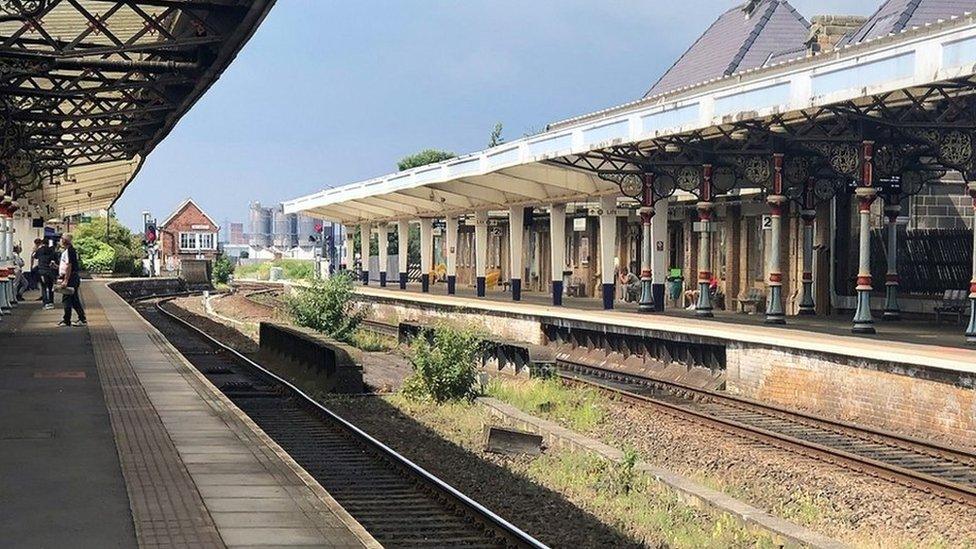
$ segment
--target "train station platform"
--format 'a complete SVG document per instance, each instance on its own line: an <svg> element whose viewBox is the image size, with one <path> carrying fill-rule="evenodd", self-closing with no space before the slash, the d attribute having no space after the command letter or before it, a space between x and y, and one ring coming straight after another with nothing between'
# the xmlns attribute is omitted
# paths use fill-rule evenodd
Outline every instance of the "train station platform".
<svg viewBox="0 0 976 549"><path fill-rule="evenodd" d="M693 310L673 309L647 314L638 312L636 303L616 301L612 310L604 310L600 298L565 298L562 306L552 306L549 295L523 291L521 302L512 301L510 293L498 290L489 292L485 297L477 297L473 288L458 288L455 295L448 295L444 286L435 284L430 292L422 294L419 284L408 284L406 291L393 286L382 288L372 282L369 286L356 287L359 293L377 298L389 298L482 309L493 312L590 321L598 323L643 328L726 339L833 352L953 370L959 369L976 375L976 346L967 345L964 334L964 326L950 322L938 324L931 320L876 321L877 333L868 335L852 335L850 315L789 316L785 325L764 324L764 315L716 311L712 319L697 318Z"/></svg>
<svg viewBox="0 0 976 549"><path fill-rule="evenodd" d="M788 407L820 412L843 419L933 438L943 438L970 447L976 431L976 349L966 346L961 326L926 321L877 322L878 334L868 336L852 335L849 317L789 317L785 326L763 324L762 315L716 312L714 319L695 318L693 311L673 310L663 313L639 314L635 304L617 303L614 310L603 310L599 299L566 298L562 307L551 306L548 295L523 292L521 302L513 302L509 293L493 291L478 299L471 288L459 288L456 295L447 295L443 286L434 285L430 293L421 293L418 285L409 284L407 290L373 285L356 287L357 294L370 305L372 319L392 324L404 320L447 321L475 326L496 336L539 344L556 343L590 360L632 364L635 359L651 370L665 370L674 363L711 372L732 393Z"/></svg>
<svg viewBox="0 0 976 549"><path fill-rule="evenodd" d="M88 313L89 327L58 328L61 309L44 311L36 301L23 302L0 322L0 528L3 547L369 547L377 544L304 470L177 353L167 341L102 281L85 281L81 291Z"/></svg>

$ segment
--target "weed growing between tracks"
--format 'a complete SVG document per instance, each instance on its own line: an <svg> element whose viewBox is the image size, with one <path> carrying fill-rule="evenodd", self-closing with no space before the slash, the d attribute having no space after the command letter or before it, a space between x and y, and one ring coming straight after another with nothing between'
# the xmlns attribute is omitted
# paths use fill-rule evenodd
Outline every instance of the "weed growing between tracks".
<svg viewBox="0 0 976 549"><path fill-rule="evenodd" d="M586 431L596 427L604 419L604 406L600 403L605 399L597 390L588 388L573 390L568 388L557 379L533 379L518 381L496 378L488 384L487 395L497 398L514 406L525 412L550 419L557 420L575 430Z"/></svg>
<svg viewBox="0 0 976 549"><path fill-rule="evenodd" d="M541 457L505 456L483 452L483 426L493 421L483 407L463 401L442 403L420 402L398 395L381 398L361 398L326 397L326 404L373 435L552 546L663 547L689 548L706 547L776 547L767 534L750 531L730 517L685 505L675 494L635 468L636 455L619 465L582 451L548 449Z"/></svg>

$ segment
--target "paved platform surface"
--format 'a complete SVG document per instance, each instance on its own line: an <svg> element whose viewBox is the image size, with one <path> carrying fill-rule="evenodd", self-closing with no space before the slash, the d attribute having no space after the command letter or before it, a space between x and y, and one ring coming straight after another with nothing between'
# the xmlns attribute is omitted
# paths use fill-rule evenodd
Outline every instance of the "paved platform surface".
<svg viewBox="0 0 976 549"><path fill-rule="evenodd" d="M377 545L369 535L285 453L182 358L151 326L99 280L83 284L82 295L88 310L89 327L55 328L60 311L42 311L35 301L23 305L0 323L0 499L0 545L22 547L358 547Z"/></svg>
<svg viewBox="0 0 976 549"><path fill-rule="evenodd" d="M551 306L548 295L523 292L522 301L513 303L510 293L491 290L485 298L478 298L471 288L460 288L455 296L446 295L446 285L436 283L429 294L420 293L420 285L410 284L405 291L395 286L384 288L372 283L368 286L358 286L355 291L365 295L472 308L503 314L513 314L566 319L681 333L774 346L780 346L967 373L976 373L976 348L965 344L964 326L947 324L937 325L932 321L875 322L879 334L864 336L850 334L850 319L843 317L788 317L786 326L774 326L763 324L761 315L718 312L713 319L697 319L691 311L674 310L663 313L639 314L634 304L616 302L614 310L604 311L600 300L584 298L565 298L562 307Z"/></svg>

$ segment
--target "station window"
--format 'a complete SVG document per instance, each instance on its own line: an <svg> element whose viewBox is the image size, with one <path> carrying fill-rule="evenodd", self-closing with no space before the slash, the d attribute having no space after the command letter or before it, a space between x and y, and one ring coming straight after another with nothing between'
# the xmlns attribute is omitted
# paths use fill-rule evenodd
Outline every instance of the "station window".
<svg viewBox="0 0 976 549"><path fill-rule="evenodd" d="M179 233L180 250L190 250L194 251L201 250L214 250L215 237L214 233L202 233L191 232L187 233Z"/></svg>

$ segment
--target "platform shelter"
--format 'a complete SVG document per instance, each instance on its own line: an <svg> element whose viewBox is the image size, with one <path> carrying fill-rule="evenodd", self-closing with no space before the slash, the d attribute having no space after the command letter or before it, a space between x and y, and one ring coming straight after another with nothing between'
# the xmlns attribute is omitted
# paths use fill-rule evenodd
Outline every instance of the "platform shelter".
<svg viewBox="0 0 976 549"><path fill-rule="evenodd" d="M370 256L370 240L376 236L380 286L394 279L405 289L410 268L406 254L399 254L396 275L389 272L389 242L407 243L412 222L419 224L420 283L429 292L432 277L444 276L448 293L456 292L459 276L482 297L497 278L517 302L528 289L549 293L556 306L568 295L597 295L608 310L619 300L622 266L640 273L635 295L641 312L652 313L665 305L686 307L689 298L698 317L712 317L716 308L730 310L759 306L767 323L787 323L788 317L849 310L853 333L874 334L877 319L896 320L905 313L932 314L941 309L969 317L966 337L976 344L976 294L973 223L976 182L974 79L976 72L976 18L954 3L929 0L907 11L903 2L885 2L873 17L861 21L818 19L822 28L835 22L853 29L830 41L783 0L765 0L730 9L682 58L690 63L728 49L712 33L744 40L729 65L707 68L715 77L691 83L671 73L684 65L681 59L663 79L673 84L654 88L640 100L555 123L540 133L446 161L325 190L287 202L284 209L345 223L344 269ZM794 37L795 46L781 51L763 39L764 32ZM352 245L356 230L362 235L360 251ZM435 266L437 256L444 258L443 275Z"/></svg>

